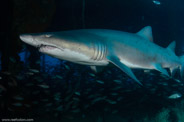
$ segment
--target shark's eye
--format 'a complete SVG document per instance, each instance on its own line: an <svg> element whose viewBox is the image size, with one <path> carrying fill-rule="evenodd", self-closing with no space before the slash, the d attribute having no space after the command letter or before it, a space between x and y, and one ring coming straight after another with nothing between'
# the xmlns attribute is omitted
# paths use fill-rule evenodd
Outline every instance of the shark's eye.
<svg viewBox="0 0 184 122"><path fill-rule="evenodd" d="M49 37L53 36L50 34L46 34L45 37L49 38Z"/></svg>

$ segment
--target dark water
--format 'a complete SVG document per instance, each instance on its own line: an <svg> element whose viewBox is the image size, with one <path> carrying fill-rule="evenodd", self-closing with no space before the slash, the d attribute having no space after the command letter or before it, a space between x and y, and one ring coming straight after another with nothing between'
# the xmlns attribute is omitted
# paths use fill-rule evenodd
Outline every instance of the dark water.
<svg viewBox="0 0 184 122"><path fill-rule="evenodd" d="M52 31L57 31L87 28L99 28L112 29L132 32L136 32L148 25L152 26L153 30L154 43L165 47L175 39L177 44L176 51L177 56L183 54L183 35L184 29L183 20L184 8L183 6L184 2L180 0L176 1L165 1L161 0L155 2L151 0L100 0L79 0L57 0L53 2L48 0L29 1L25 2L13 0L12 11L13 15L10 23L13 23L10 35L8 34L10 29L5 30L7 24L5 23L6 17L1 22L2 28L0 33L4 36L1 37L1 54L0 91L0 118L5 119L11 119L27 121L46 122L44 121L63 122L180 122L184 121L184 106L183 93L184 95L183 84L177 71L175 79L166 77L157 71L139 70L132 70L144 86L140 86L120 70L116 67L107 67L101 72L96 74L87 66L80 65L65 61L61 61L42 54L38 53L37 49L21 43L17 36L21 33L30 33ZM10 51L3 48L9 44L13 45L16 41L15 49ZM2 41L11 35L14 42L10 41L6 43ZM4 55L8 55L9 64L3 62ZM7 10L3 8L2 13L8 16L3 11Z"/></svg>

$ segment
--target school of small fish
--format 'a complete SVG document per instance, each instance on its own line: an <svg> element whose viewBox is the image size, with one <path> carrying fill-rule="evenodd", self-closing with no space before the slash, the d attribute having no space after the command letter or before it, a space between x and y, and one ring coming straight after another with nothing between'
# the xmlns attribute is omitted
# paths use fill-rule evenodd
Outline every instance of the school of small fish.
<svg viewBox="0 0 184 122"><path fill-rule="evenodd" d="M8 96L11 101L8 108L9 111L13 111L15 112L18 108L31 110L31 107L37 107L42 109L43 111L50 112L53 116L58 117L63 114L69 112L76 114L81 114L81 116L85 117L85 113L91 109L100 109L95 106L100 106L106 111L115 114L121 111L120 106L132 106L136 102L143 102L151 100L159 101L158 98L166 99L167 100L181 99L184 93L183 88L183 84L180 80L168 78L161 74L158 78L158 72L153 72L149 70L144 71L145 75L139 78L143 81L144 88L136 84L129 78L125 75L121 73L116 73L120 75L113 75L113 72L121 72L114 68L110 69L106 71L101 75L95 74L91 71L88 72L75 70L75 67L70 68L70 66L65 64L65 72L63 73L59 72L54 74L49 74L43 73L36 69L29 69L21 74L10 78L11 73L4 73L0 74L0 81L3 81L4 77L8 75L10 81L6 85L1 82L0 87L0 98L3 97L4 93L9 91L11 87L15 88L22 87L20 93L13 94L12 96ZM142 95L137 100L137 93ZM149 99L153 97L154 95L155 99ZM10 60L14 61L13 59Z"/></svg>

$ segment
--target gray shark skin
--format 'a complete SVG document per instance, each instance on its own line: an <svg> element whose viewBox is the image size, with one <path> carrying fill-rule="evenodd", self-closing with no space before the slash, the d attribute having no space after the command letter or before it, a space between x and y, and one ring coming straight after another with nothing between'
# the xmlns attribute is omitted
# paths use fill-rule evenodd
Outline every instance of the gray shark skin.
<svg viewBox="0 0 184 122"><path fill-rule="evenodd" d="M148 69L153 69L157 70L166 75L170 76L165 68L169 68L173 76L175 71L178 68L180 68L182 78L184 73L183 69L184 56L179 57L174 54L175 46L175 40L166 48L161 47L157 45L153 42L152 33L152 29L150 26L146 26L137 33L131 33L120 31L111 30L103 29L86 29L66 31L57 32L53 32L33 34L26 34L20 35L20 39L26 43L33 46L38 48L40 52L47 54L60 59L80 64L92 66L105 66L111 63L118 67L129 76L137 82L141 84L134 74L131 70L131 68Z"/></svg>

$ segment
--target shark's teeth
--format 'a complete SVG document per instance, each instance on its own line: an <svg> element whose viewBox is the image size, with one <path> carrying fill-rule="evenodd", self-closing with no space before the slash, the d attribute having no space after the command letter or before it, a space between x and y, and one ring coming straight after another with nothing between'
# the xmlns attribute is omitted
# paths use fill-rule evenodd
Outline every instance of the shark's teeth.
<svg viewBox="0 0 184 122"><path fill-rule="evenodd" d="M57 47L53 45L41 44L37 46L38 48L45 47L52 47L57 48Z"/></svg>
<svg viewBox="0 0 184 122"><path fill-rule="evenodd" d="M42 44L38 47L40 48L42 48L53 49L58 47L50 45L45 45Z"/></svg>
<svg viewBox="0 0 184 122"><path fill-rule="evenodd" d="M58 47L53 45L42 44L38 46L38 50L42 52L49 51L50 50L59 49L60 51L64 51L64 49Z"/></svg>

